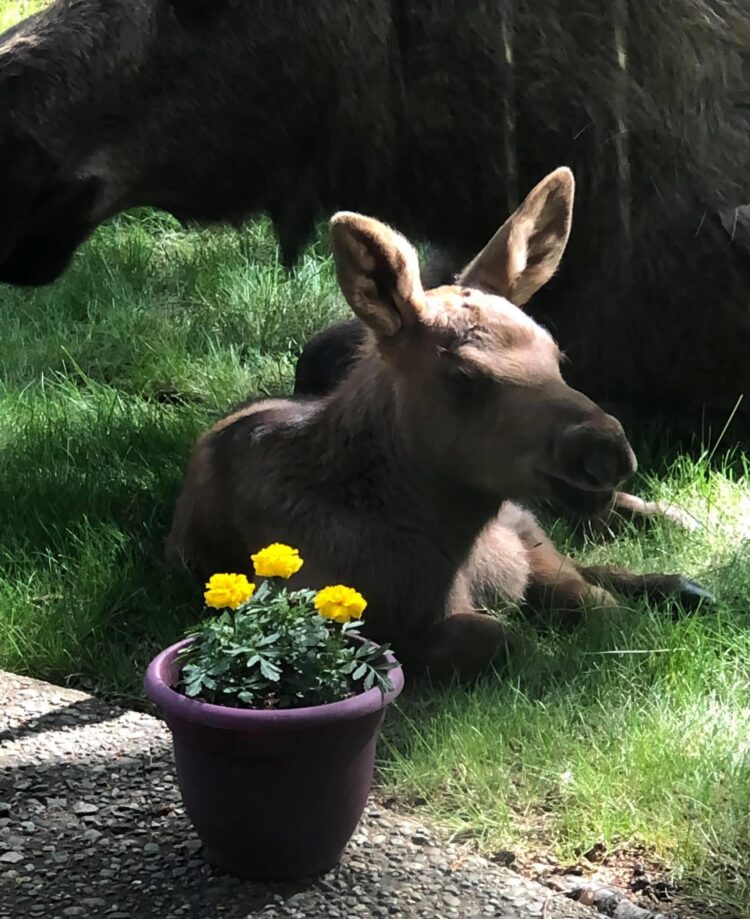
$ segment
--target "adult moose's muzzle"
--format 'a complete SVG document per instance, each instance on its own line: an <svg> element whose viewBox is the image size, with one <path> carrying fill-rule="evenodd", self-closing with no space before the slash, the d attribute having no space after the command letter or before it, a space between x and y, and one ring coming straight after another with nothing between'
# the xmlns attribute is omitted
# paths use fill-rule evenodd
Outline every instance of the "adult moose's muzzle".
<svg viewBox="0 0 750 919"><path fill-rule="evenodd" d="M20 139L11 135L0 141L0 266L0 283L35 286L51 283L63 273L78 246L91 232L97 223L91 217L98 191L98 184L96 179L65 178L49 155L31 138Z"/></svg>

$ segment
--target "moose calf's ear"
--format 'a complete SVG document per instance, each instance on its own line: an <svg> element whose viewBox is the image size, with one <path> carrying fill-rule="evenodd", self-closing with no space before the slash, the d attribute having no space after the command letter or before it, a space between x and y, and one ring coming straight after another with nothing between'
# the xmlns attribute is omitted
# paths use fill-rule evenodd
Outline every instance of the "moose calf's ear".
<svg viewBox="0 0 750 919"><path fill-rule="evenodd" d="M418 324L424 304L424 292L421 284L417 253L405 238L378 221L352 212L338 212L331 220L330 227L332 248L339 285L353 312L379 336L392 337L403 329Z"/></svg>
<svg viewBox="0 0 750 919"><path fill-rule="evenodd" d="M519 306L525 304L555 273L566 247L571 228L575 185L572 172L567 167L561 167L550 174L533 189L521 205L497 232L485 247L459 276L458 283L499 295Z"/></svg>

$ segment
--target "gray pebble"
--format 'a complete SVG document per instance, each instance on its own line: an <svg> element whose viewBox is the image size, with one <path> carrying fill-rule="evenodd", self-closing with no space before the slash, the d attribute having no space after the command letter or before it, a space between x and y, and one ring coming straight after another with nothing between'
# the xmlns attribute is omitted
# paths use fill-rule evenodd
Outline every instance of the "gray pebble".
<svg viewBox="0 0 750 919"><path fill-rule="evenodd" d="M96 814L99 810L98 806L89 802L81 801L74 804L72 808L73 813L79 816L91 815Z"/></svg>
<svg viewBox="0 0 750 919"><path fill-rule="evenodd" d="M17 864L24 860L24 856L22 853L15 851L9 851L0 855L0 862L6 864Z"/></svg>

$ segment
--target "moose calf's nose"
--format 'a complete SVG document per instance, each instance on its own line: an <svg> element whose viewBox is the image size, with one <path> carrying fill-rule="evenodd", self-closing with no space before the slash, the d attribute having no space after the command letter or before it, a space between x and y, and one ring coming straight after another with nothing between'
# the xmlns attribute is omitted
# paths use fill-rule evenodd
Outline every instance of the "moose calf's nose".
<svg viewBox="0 0 750 919"><path fill-rule="evenodd" d="M638 462L619 422L609 415L600 420L579 424L567 430L559 443L558 456L568 476L588 488L606 490L613 488L636 471Z"/></svg>
<svg viewBox="0 0 750 919"><path fill-rule="evenodd" d="M605 489L617 485L635 471L635 461L629 446L626 441L624 447L610 443L602 443L584 458L584 468L593 486Z"/></svg>

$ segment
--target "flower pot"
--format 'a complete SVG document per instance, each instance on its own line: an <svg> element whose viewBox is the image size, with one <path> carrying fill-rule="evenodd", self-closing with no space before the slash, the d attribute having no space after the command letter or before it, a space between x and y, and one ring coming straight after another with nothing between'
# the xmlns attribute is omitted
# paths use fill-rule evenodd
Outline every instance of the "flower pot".
<svg viewBox="0 0 750 919"><path fill-rule="evenodd" d="M388 673L395 688L385 695L377 688L337 703L290 710L251 710L213 705L188 698L172 688L179 681L178 653L193 639L186 639L161 652L148 667L144 682L146 693L163 713L172 733L178 783L186 811L203 843L208 860L235 875L266 881L310 877L326 872L338 862L361 817L371 788L377 735L387 707L403 689L403 671L397 666Z"/></svg>

